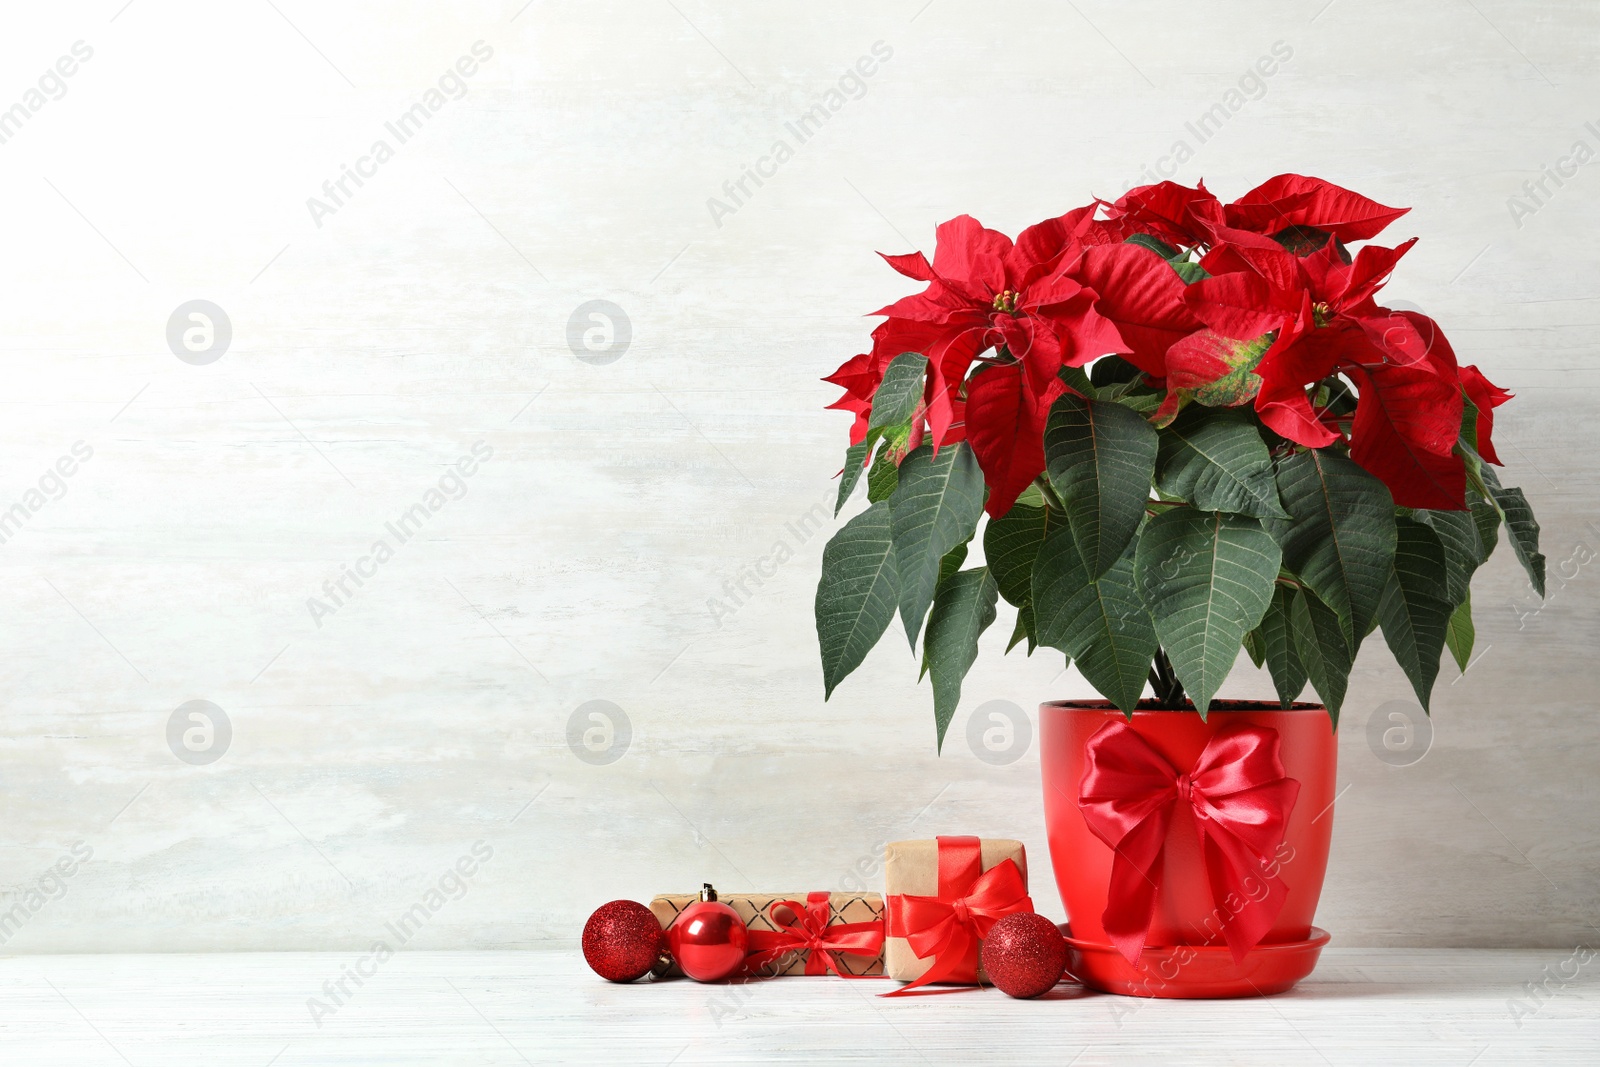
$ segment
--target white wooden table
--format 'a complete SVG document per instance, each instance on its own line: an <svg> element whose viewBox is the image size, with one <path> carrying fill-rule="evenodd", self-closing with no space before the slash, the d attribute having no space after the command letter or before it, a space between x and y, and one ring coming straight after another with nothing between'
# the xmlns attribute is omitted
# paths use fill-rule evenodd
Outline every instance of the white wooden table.
<svg viewBox="0 0 1600 1067"><path fill-rule="evenodd" d="M991 989L920 998L878 999L890 982L795 978L736 985L698 985L687 980L619 987L596 979L572 950L401 953L383 962L358 953L66 956L0 957L0 1062L9 1067L73 1064L228 1067L232 1065L617 1063L672 1064L775 1062L1140 1064L1592 1064L1600 1062L1600 961L1563 951L1329 949L1317 974L1290 994L1266 999L1219 1002L1146 1001L1090 994L1065 984L1041 1001L1014 1001ZM334 1010L315 1022L307 1002L315 996Z"/></svg>

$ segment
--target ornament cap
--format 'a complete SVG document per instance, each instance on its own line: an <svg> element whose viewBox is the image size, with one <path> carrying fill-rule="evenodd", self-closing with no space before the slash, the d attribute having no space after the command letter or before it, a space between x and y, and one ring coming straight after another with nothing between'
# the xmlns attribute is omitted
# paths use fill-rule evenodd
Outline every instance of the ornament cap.
<svg viewBox="0 0 1600 1067"><path fill-rule="evenodd" d="M719 898L714 886L710 883L703 883L699 896L700 901L705 902L716 902Z"/></svg>

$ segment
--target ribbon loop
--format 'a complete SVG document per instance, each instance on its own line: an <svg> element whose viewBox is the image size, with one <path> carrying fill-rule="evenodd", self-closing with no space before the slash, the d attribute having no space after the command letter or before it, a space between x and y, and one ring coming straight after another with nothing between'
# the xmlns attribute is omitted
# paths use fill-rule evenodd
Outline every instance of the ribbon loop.
<svg viewBox="0 0 1600 1067"><path fill-rule="evenodd" d="M1221 929L1236 962L1267 935L1287 899L1288 886L1267 867L1282 842L1301 784L1283 773L1278 731L1265 726L1241 726L1220 730L1209 740L1192 770L1180 772L1124 720L1114 720L1101 727L1087 742L1087 764L1077 804L1092 832L1115 851L1103 922L1108 938L1133 965L1145 947L1164 873L1163 852L1174 812L1181 803L1194 813L1213 901L1220 907L1230 897L1243 903ZM1249 882L1258 878L1265 893L1251 892Z"/></svg>
<svg viewBox="0 0 1600 1067"><path fill-rule="evenodd" d="M793 953L806 953L805 975L818 976L831 972L842 978L868 977L842 971L836 954L874 956L881 952L884 936L883 920L829 925L831 914L830 893L814 891L808 895L806 904L788 900L775 901L768 905L767 915L778 929L774 931L750 930L745 970L754 972ZM780 909L787 910L788 918L780 913Z"/></svg>

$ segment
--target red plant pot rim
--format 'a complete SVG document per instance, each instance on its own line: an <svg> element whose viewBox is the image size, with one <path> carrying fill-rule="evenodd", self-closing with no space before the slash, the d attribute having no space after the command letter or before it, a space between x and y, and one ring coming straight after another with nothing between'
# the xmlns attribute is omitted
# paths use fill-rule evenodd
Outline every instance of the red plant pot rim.
<svg viewBox="0 0 1600 1067"><path fill-rule="evenodd" d="M1298 701L1289 708L1283 708L1279 702L1270 700L1213 700L1207 713L1263 713L1268 712L1284 714L1327 713L1324 705ZM1103 700L1055 700L1042 703L1040 707L1070 711L1119 711L1115 704ZM1194 715L1194 707L1174 709L1155 706L1156 701L1144 698L1138 704L1133 714L1137 716L1169 714Z"/></svg>

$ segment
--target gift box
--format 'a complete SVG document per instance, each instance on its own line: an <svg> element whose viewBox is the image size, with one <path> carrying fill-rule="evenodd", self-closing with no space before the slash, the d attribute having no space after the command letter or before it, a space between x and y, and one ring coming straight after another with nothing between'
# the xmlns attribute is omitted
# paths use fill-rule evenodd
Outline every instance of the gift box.
<svg viewBox="0 0 1600 1067"><path fill-rule="evenodd" d="M883 897L875 893L817 892L806 894L738 893L719 894L718 899L732 907L749 929L752 974L768 977L831 973L824 951L841 974L858 977L884 975L882 944ZM665 930L685 908L701 899L698 894L657 895L649 907ZM680 976L676 964L666 973ZM811 943L815 948L800 947Z"/></svg>
<svg viewBox="0 0 1600 1067"><path fill-rule="evenodd" d="M1034 910L1027 892L1027 869L1024 845L1016 840L967 837L944 837L889 843L885 855L886 907L885 973L892 978L914 983L976 984L985 980L978 965L978 949L991 924L1005 913Z"/></svg>

